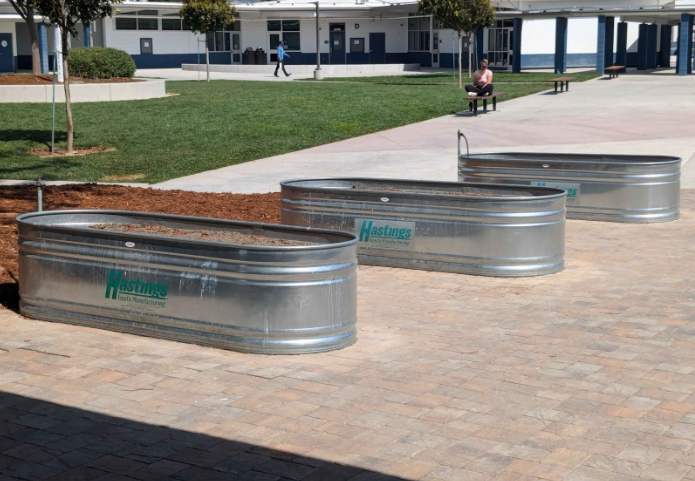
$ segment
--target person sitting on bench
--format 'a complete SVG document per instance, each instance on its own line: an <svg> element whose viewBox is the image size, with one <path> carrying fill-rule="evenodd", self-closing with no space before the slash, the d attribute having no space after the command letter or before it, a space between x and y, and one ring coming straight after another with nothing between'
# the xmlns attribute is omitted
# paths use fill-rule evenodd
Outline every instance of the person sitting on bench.
<svg viewBox="0 0 695 481"><path fill-rule="evenodd" d="M479 63L479 69L474 72L474 85L467 85L465 88L469 95L475 94L475 96L485 96L493 94L493 87L492 82L493 78L493 74L487 67L487 61L484 60Z"/></svg>

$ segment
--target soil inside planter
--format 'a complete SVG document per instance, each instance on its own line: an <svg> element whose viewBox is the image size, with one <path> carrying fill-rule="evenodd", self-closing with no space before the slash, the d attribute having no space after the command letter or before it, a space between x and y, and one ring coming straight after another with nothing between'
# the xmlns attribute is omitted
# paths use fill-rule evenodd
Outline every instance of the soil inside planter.
<svg viewBox="0 0 695 481"><path fill-rule="evenodd" d="M0 85L46 85L54 83L52 75L0 75ZM69 77L70 84L114 83L135 82L139 82L144 81L141 79L127 78L93 79L74 77ZM56 77L56 84L62 87L62 83L59 84Z"/></svg>
<svg viewBox="0 0 695 481"><path fill-rule="evenodd" d="M279 224L281 215L281 198L279 193L245 195L241 194L202 193L173 190L159 190L143 188L86 184L59 186L46 186L43 191L43 210L70 209L113 209L232 219L243 221ZM37 187L29 185L0 187L0 308L18 309L18 263L17 228L14 218L19 214L36 211Z"/></svg>
<svg viewBox="0 0 695 481"><path fill-rule="evenodd" d="M109 223L105 224L93 225L89 228L102 230L153 235L224 243L231 244L251 245L258 246L296 246L317 245L313 242L299 241L280 238L275 238L264 236L260 231L249 234L234 231L224 230L200 230L173 228L155 224L128 224Z"/></svg>
<svg viewBox="0 0 695 481"><path fill-rule="evenodd" d="M424 190L401 189L393 187L379 187L357 186L353 185L350 189L369 191L379 191L398 192L424 194L450 195L455 196L486 197L530 197L531 195L525 192L521 192L512 194L505 194L482 192L472 191L468 189L464 188L460 191Z"/></svg>

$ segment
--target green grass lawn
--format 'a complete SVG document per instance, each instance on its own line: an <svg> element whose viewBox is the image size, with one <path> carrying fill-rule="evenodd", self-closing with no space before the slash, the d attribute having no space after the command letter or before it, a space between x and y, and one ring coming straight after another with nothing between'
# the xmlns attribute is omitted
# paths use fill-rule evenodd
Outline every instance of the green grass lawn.
<svg viewBox="0 0 695 481"><path fill-rule="evenodd" d="M371 83L375 84L394 85L441 85L458 86L458 78L451 72L441 72L430 74L415 74L400 76L348 77L350 78L329 78L323 81L332 82ZM523 73L497 72L493 71L493 84L505 85L505 92L507 89L506 84L513 83L528 83L545 82L548 80L564 76L575 77L576 81L584 81L599 77L595 72L589 72L561 75L550 73ZM463 85L472 84L472 79L467 78L467 72L463 72ZM548 84L552 87L554 84Z"/></svg>
<svg viewBox="0 0 695 481"><path fill-rule="evenodd" d="M287 83L222 81L204 82L167 82L167 90L178 95L160 99L118 102L74 104L75 144L78 148L98 146L113 148L111 152L82 156L55 158L39 158L28 153L28 149L46 147L51 141L51 104L0 104L0 178L84 181L122 180L155 182L298 150L445 115L463 109L463 92L437 74L412 77L374 77L357 82L297 82ZM549 89L549 85L525 74L498 74L499 78L532 79L499 85L507 94L505 100ZM64 105L58 105L57 138L62 146L65 142Z"/></svg>

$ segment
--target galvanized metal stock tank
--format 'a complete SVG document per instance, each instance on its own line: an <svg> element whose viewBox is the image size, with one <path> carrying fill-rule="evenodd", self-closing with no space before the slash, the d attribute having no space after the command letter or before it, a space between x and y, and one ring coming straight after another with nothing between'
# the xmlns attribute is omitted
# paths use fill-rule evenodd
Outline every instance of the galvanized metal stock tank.
<svg viewBox="0 0 695 481"><path fill-rule="evenodd" d="M565 197L563 190L525 186L503 186L387 179L334 178L330 179L303 179L282 181L282 221L287 224L355 232L360 238L358 252L360 263L491 276L536 276L561 271L564 265Z"/></svg>
<svg viewBox="0 0 695 481"><path fill-rule="evenodd" d="M681 158L660 156L583 154L541 153L510 153L459 154L459 182L474 182L540 185L564 189L568 192L567 207L567 218L588 220L639 223L648 223L672 221L679 218Z"/></svg>
<svg viewBox="0 0 695 481"><path fill-rule="evenodd" d="M278 354L311 353L341 348L356 342L356 237L352 234L291 227L179 216L117 211L49 211L18 216L21 313L31 318L89 326L255 353ZM316 244L295 246L261 246L228 244L132 233L90 229L90 225L104 223L153 224L182 229L227 230L269 237L310 242Z"/></svg>

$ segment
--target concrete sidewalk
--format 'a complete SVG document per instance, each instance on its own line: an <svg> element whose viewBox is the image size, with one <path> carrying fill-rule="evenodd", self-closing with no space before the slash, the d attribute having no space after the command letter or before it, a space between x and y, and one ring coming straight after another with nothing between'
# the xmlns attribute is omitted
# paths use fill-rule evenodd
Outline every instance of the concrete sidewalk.
<svg viewBox="0 0 695 481"><path fill-rule="evenodd" d="M155 187L201 191L246 193L277 191L279 182L287 178L333 176L404 177L424 179L456 180L456 133L460 128L469 139L472 151L504 150L619 153L676 155L687 161L695 151L695 94L695 78L660 75L628 75L612 80L599 79L582 83L571 84L571 92L557 95L551 92L545 92L501 103L497 112L475 117L448 116L300 151L201 173L161 183ZM693 165L684 168L684 188L695 187L695 174L689 172ZM669 91L670 96L653 96L654 91Z"/></svg>

